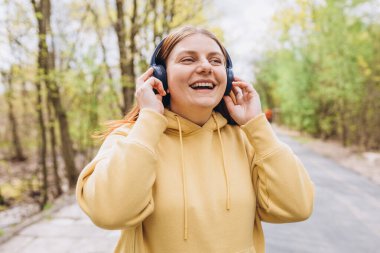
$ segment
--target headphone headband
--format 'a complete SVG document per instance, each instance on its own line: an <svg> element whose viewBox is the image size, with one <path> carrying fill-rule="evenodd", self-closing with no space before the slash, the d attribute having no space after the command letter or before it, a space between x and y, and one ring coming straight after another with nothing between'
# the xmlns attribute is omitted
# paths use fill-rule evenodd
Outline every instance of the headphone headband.
<svg viewBox="0 0 380 253"><path fill-rule="evenodd" d="M150 65L153 66L158 65L156 61L158 54L159 53L164 42L166 38L166 37L163 39L162 39L155 49L155 50L151 58ZM226 68L233 68L233 65L230 57L226 49L224 47L224 50L226 54Z"/></svg>

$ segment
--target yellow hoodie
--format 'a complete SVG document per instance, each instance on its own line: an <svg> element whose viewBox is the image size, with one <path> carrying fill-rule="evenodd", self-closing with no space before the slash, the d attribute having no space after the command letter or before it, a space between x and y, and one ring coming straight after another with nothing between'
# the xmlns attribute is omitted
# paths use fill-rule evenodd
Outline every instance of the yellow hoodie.
<svg viewBox="0 0 380 253"><path fill-rule="evenodd" d="M301 221L310 217L313 207L314 187L303 165L288 147L277 139L263 113L242 126L230 126L222 115L216 113L201 127L165 109L164 115L143 108L136 123L132 126L125 125L117 129L105 140L96 156L83 170L78 179L76 194L80 206L97 226L107 229L120 229L122 232L115 252L162 253L265 253L265 245L261 221L278 223Z"/></svg>

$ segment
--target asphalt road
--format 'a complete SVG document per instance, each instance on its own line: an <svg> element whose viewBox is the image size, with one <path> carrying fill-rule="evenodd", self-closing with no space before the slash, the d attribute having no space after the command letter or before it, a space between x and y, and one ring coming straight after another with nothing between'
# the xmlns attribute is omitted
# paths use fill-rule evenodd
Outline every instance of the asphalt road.
<svg viewBox="0 0 380 253"><path fill-rule="evenodd" d="M267 253L380 253L380 186L376 185L365 178L343 167L332 161L317 154L288 137L280 135L281 139L290 145L306 166L316 187L316 195L314 212L311 218L304 222L287 224L263 224L266 238ZM74 203L63 208L56 213L22 230L15 236L0 246L0 253L39 253L50 252L54 253L73 252L112 252L120 232L102 230L94 226Z"/></svg>
<svg viewBox="0 0 380 253"><path fill-rule="evenodd" d="M267 253L380 253L380 187L362 176L339 165L335 162L319 155L287 136L280 135L281 139L292 147L293 151L300 157L308 171L316 187L316 195L313 216L305 222L285 224L272 224L264 223L264 230L266 238Z"/></svg>

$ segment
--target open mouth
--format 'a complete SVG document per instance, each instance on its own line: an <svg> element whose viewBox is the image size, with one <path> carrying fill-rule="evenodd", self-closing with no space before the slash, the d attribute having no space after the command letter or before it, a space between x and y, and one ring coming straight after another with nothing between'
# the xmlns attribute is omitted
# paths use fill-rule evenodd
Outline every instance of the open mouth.
<svg viewBox="0 0 380 253"><path fill-rule="evenodd" d="M195 90L211 90L216 86L212 83L196 83L189 86L191 87L191 88Z"/></svg>

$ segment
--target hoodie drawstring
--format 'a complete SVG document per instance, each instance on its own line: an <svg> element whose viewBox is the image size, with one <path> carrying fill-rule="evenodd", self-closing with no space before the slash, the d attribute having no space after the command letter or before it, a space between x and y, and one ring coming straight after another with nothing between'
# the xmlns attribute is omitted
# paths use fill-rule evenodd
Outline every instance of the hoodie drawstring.
<svg viewBox="0 0 380 253"><path fill-rule="evenodd" d="M180 145L181 155L182 177L183 185L183 189L184 211L184 240L188 240L188 206L187 185L184 159L183 140L182 131L180 121L176 114L174 115L177 121L179 132ZM217 128L218 135L221 148L223 164L223 168L224 172L226 187L226 210L230 210L230 188L228 175L225 162L224 146L223 143L219 126L217 121L215 117L213 112L212 116L216 124Z"/></svg>
<svg viewBox="0 0 380 253"><path fill-rule="evenodd" d="M185 170L184 157L183 144L182 131L180 122L176 114L175 117L177 121L179 129L180 146L181 152L182 172L183 189L184 209L184 240L187 240L188 236L188 216L187 211L188 207L187 198L187 187Z"/></svg>
<svg viewBox="0 0 380 253"><path fill-rule="evenodd" d="M219 126L217 121L215 118L214 114L213 112L212 116L215 122L217 127L218 135L221 147L222 156L223 162L224 176L225 174L226 189L227 193L225 194L227 195L226 200L226 210L230 210L230 191L229 180L227 171L225 162L224 147L223 143Z"/></svg>

